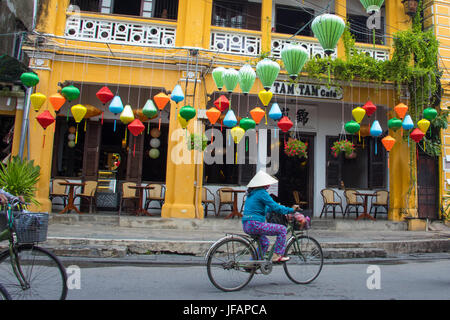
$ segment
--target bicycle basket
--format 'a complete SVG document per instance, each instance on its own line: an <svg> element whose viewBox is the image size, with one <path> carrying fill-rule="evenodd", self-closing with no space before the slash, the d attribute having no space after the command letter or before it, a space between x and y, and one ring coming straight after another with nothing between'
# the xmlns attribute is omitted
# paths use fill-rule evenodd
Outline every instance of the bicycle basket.
<svg viewBox="0 0 450 320"><path fill-rule="evenodd" d="M43 242L47 240L48 222L49 218L48 213L33 213L30 212L26 213L20 213L14 216L14 225L15 231L17 238L17 243L30 243Z"/></svg>
<svg viewBox="0 0 450 320"><path fill-rule="evenodd" d="M272 212L271 212L267 214L267 218L266 219L268 223L278 224L282 225L287 226L288 222L286 216L283 214L276 213Z"/></svg>

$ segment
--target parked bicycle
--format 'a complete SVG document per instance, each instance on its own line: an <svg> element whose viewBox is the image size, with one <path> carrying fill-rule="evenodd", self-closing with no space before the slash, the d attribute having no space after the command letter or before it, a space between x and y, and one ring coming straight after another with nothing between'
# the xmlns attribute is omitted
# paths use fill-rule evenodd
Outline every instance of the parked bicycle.
<svg viewBox="0 0 450 320"><path fill-rule="evenodd" d="M9 294L4 287L0 284L0 301L5 300L11 300L11 298Z"/></svg>
<svg viewBox="0 0 450 320"><path fill-rule="evenodd" d="M262 251L262 247L258 236L252 236L245 234L228 234L213 244L206 255L206 261L208 277L214 286L223 291L236 291L241 289L247 285L256 273L267 275L271 273L274 265L279 264L271 262L274 251L273 245L264 257L258 256ZM287 232L290 236L287 241L285 256L291 258L286 262L280 263L283 267L286 274L291 281L298 284L308 284L315 280L319 275L322 269L323 263L323 254L322 249L318 241L308 235L308 229L299 230L299 227L295 219L287 220Z"/></svg>
<svg viewBox="0 0 450 320"><path fill-rule="evenodd" d="M5 298L10 296L13 300L17 299L32 300L65 300L67 293L67 277L65 269L59 259L53 254L47 250L36 245L36 243L46 241L48 224L48 214L44 213L36 213L24 212L24 207L17 198L6 205L4 211L0 213L0 241L7 240L9 241L8 249L0 253L0 282L6 290Z"/></svg>

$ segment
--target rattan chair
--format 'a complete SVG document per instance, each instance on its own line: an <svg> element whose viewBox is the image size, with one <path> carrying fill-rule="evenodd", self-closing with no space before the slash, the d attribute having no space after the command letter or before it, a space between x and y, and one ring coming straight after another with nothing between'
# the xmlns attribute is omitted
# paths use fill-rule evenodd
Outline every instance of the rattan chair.
<svg viewBox="0 0 450 320"><path fill-rule="evenodd" d="M96 199L96 195L98 182L96 181L85 181L85 184L83 188L83 192L82 193L78 193L75 197L75 199L79 197L81 199L87 200L89 203L89 213L92 213L92 206L95 205L95 211L97 211Z"/></svg>
<svg viewBox="0 0 450 320"><path fill-rule="evenodd" d="M161 208L164 203L165 197L165 189L164 185L160 184L149 184L147 185L153 187L153 189L147 189L146 191L146 195L145 210L148 210L151 202L156 201L158 202Z"/></svg>
<svg viewBox="0 0 450 320"><path fill-rule="evenodd" d="M386 214L388 213L389 195L388 191L382 190L375 192L375 196L372 199L371 207L369 213L369 214L372 213L372 209L374 209L375 207L374 218L376 218L376 214L379 213L378 210L380 208L384 208L386 212L381 212Z"/></svg>
<svg viewBox="0 0 450 320"><path fill-rule="evenodd" d="M336 211L336 207L340 207L342 215L344 212L342 205L342 199L337 192L331 189L324 189L320 191L324 202L320 217L320 219L325 212L325 218L329 211L327 210L331 207L332 208L333 218L335 218Z"/></svg>
<svg viewBox="0 0 450 320"><path fill-rule="evenodd" d="M299 206L301 207L309 205L307 201L302 201L300 196L300 192L298 191L293 191L294 203L294 204Z"/></svg>
<svg viewBox="0 0 450 320"><path fill-rule="evenodd" d="M216 215L220 215L221 210L222 206L224 206L228 205L232 208L230 210L226 210L232 212L233 208L233 193L231 192L226 192L226 190L233 190L230 188L221 188L217 190L217 192L219 199L219 204L218 209Z"/></svg>
<svg viewBox="0 0 450 320"><path fill-rule="evenodd" d="M356 210L354 211L357 218L359 214L359 207L362 207L363 211L364 209L364 204L362 201L358 201L358 198L356 194L357 191L352 189L347 189L344 191L344 195L346 199L346 204L347 202L344 212L344 217L347 213L349 217L350 215L352 207Z"/></svg>
<svg viewBox="0 0 450 320"><path fill-rule="evenodd" d="M139 197L136 196L136 189L129 188L129 186L133 186L137 184L136 183L130 182L126 182L122 184L121 196L119 210L119 215L121 214L122 208L125 202L126 201L132 201L135 207L138 200L139 202Z"/></svg>
<svg viewBox="0 0 450 320"><path fill-rule="evenodd" d="M64 207L67 205L68 197L69 197L67 189L67 186L61 185L60 186L59 182L67 182L67 180L63 179L53 179L51 185L51 193L49 194L49 198L52 202L54 198L62 198Z"/></svg>
<svg viewBox="0 0 450 320"><path fill-rule="evenodd" d="M208 209L210 205L212 205L214 209L214 215L216 215L216 203L215 205L216 200L214 195L208 188L204 187L202 187L202 205L204 205L204 216L207 217ZM213 198L209 198L208 195L211 197Z"/></svg>

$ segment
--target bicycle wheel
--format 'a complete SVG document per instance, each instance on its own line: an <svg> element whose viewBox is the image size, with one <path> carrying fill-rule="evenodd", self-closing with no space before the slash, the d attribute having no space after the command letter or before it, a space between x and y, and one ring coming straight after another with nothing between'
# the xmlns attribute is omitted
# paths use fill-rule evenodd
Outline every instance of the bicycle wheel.
<svg viewBox="0 0 450 320"><path fill-rule="evenodd" d="M65 300L67 293L67 275L63 266L56 256L44 249L30 244L16 246L17 257L20 262L20 267L25 278L29 285L29 288L23 288L14 273L11 263L11 259L9 250L4 251L0 256L0 281L8 291L12 299L17 300Z"/></svg>
<svg viewBox="0 0 450 320"><path fill-rule="evenodd" d="M289 240L286 248L285 255L289 256L290 260L283 264L284 269L289 279L298 284L307 284L316 279L322 270L323 262L323 253L320 245L314 238L307 236L298 236L297 238L293 237Z"/></svg>
<svg viewBox="0 0 450 320"><path fill-rule="evenodd" d="M0 301L5 300L11 300L11 298L9 294L4 287L0 284Z"/></svg>
<svg viewBox="0 0 450 320"><path fill-rule="evenodd" d="M256 259L256 253L253 247L248 242L241 238L231 237L233 238L226 238L213 246L207 258L207 271L209 279L215 287L226 292L239 290L249 283L254 275L256 268L249 267L249 262Z"/></svg>

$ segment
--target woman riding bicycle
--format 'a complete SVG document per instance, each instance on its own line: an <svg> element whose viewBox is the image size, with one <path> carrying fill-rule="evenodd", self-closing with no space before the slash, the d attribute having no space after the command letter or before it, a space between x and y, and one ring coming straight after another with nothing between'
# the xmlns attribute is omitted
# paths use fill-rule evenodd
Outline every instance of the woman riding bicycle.
<svg viewBox="0 0 450 320"><path fill-rule="evenodd" d="M277 236L274 248L274 254L272 258L272 262L284 262L289 260L289 257L283 257L286 245L286 237L287 229L284 225L276 224L266 223L266 213L273 212L283 214L289 214L300 208L296 204L291 208L280 205L273 200L267 191L269 186L278 182L277 180L265 172L260 170L252 179L247 186L247 198L245 202L244 210L242 220L244 232L250 235L260 235L261 246L263 251L262 254L263 257L268 248L270 242L266 236Z"/></svg>

